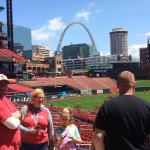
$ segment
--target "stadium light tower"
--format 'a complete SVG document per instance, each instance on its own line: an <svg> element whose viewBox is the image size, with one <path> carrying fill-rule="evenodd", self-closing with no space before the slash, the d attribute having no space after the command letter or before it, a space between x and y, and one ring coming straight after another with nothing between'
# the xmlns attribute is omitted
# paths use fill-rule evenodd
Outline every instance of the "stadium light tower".
<svg viewBox="0 0 150 150"><path fill-rule="evenodd" d="M7 12L7 31L8 45L8 49L12 50L13 52L14 50L13 42L14 44L13 35L13 19L12 4L12 0L6 0Z"/></svg>

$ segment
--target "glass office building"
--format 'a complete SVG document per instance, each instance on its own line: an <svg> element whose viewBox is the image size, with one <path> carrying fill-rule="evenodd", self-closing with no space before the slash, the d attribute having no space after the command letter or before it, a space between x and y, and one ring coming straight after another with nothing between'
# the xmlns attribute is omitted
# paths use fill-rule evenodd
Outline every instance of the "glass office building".
<svg viewBox="0 0 150 150"><path fill-rule="evenodd" d="M95 46L93 46L86 44L71 44L73 45L68 45L63 47L62 49L62 53L63 59L71 59L80 58L93 57L91 56L95 55L96 51L94 47Z"/></svg>
<svg viewBox="0 0 150 150"><path fill-rule="evenodd" d="M23 46L23 50L31 50L32 48L31 32L31 29L26 27L16 25L15 24L13 28L14 32L14 43L18 43L22 45ZM3 32L7 33L7 26L5 23L3 27Z"/></svg>

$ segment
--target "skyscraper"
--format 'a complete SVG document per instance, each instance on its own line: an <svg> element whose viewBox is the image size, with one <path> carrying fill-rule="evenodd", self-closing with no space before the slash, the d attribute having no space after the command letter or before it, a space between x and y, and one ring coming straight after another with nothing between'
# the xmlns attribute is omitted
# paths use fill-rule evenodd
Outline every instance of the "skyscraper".
<svg viewBox="0 0 150 150"><path fill-rule="evenodd" d="M26 27L15 25L13 26L14 38L14 43L18 43L22 45L23 46L23 50L31 50L32 48L32 44L31 33L31 29ZM4 24L3 28L3 32L7 33L7 24Z"/></svg>
<svg viewBox="0 0 150 150"><path fill-rule="evenodd" d="M110 41L111 55L126 55L127 57L128 53L128 31L127 31L122 28L115 28L111 30L113 31L109 33L110 35Z"/></svg>

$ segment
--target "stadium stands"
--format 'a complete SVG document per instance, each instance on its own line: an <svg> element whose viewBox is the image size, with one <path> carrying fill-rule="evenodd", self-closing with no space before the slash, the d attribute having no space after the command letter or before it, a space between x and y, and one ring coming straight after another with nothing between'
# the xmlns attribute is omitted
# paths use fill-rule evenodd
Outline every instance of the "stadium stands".
<svg viewBox="0 0 150 150"><path fill-rule="evenodd" d="M18 84L9 84L8 86L8 90L9 88L11 92L11 90L18 92L16 93L27 92L31 92L32 90L32 89Z"/></svg>
<svg viewBox="0 0 150 150"><path fill-rule="evenodd" d="M37 78L37 80L33 81L20 81L21 84L30 87L36 87L57 86L66 86L74 88L72 89L77 89L81 91L81 93L89 94L93 93L90 91L95 90L108 89L112 90L117 91L117 88L116 83L113 79L109 78L91 78L84 76L72 76L71 78L64 76L60 76L62 77L53 77L55 78L50 77L46 78L46 77L41 78ZM85 92L82 92L83 91Z"/></svg>
<svg viewBox="0 0 150 150"><path fill-rule="evenodd" d="M76 82L80 82L81 84L86 86L87 88L94 89L101 89L104 87L100 85L102 84L100 84L96 82L91 78L89 78L85 76L75 76L73 77Z"/></svg>
<svg viewBox="0 0 150 150"><path fill-rule="evenodd" d="M115 81L110 78L94 78L94 80L103 86L103 88L113 89L117 89L117 86Z"/></svg>

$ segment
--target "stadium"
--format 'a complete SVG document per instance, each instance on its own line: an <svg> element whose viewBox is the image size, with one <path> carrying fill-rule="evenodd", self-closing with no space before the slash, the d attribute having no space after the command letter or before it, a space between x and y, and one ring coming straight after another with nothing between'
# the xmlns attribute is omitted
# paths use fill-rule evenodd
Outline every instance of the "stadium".
<svg viewBox="0 0 150 150"><path fill-rule="evenodd" d="M109 97L114 97L118 95L117 80L118 74L124 70L133 72L136 78L135 91L135 95L143 99L148 102L150 102L150 63L150 42L148 39L145 58L147 62L142 62L132 59L131 55L128 55L127 52L123 53L113 54L109 56L102 56L95 54L97 49L91 33L87 27L83 23L75 21L69 24L64 30L59 40L55 56L51 57L45 57L40 54L34 54L33 58L29 59L22 55L18 54L14 48L12 22L8 22L8 31L12 31L6 36L2 31L3 22L0 22L0 74L6 74L9 78L9 82L6 96L10 99L19 111L20 111L23 106L30 103L31 97L31 93L34 89L39 88L44 90L45 96L43 103L51 112L55 130L62 123L59 116L63 108L67 107L71 107L74 111L73 115L74 123L78 128L83 141L82 144L78 144L78 149L85 150L91 149L92 145L93 128L96 116L105 99ZM92 46L85 44L70 45L65 47L67 52L64 60L61 53L61 46L64 35L68 29L75 24L79 25L85 29L89 36L92 44ZM78 53L72 50L73 54L67 51L71 47L78 49ZM12 19L12 7L8 13L9 21ZM128 31L117 31L117 32L126 34ZM4 10L4 8L0 6L0 11ZM86 58L81 56L86 54ZM109 33L114 35L114 32ZM79 53L81 54L79 58Z"/></svg>
<svg viewBox="0 0 150 150"><path fill-rule="evenodd" d="M17 78L10 79L10 83L8 86L7 97L14 103L16 107L20 110L24 104L27 104L30 100L30 93L33 89L38 88L42 88L45 92L46 96L44 102L45 105L49 108L52 113L53 120L54 124L54 128L57 128L60 124L59 112L65 107L72 107L74 110L73 118L74 116L74 122L77 126L81 135L83 143L78 145L79 148L84 149L91 149L93 130L93 126L96 115L101 105L105 99L109 96L117 96L118 92L116 81L114 78L106 77L90 77L82 75L83 76L75 76L65 76L45 77L35 76L31 79L15 79ZM149 80L142 81L137 79L136 86L136 95L148 101L149 101L149 93L150 87ZM17 57L16 53L13 57Z"/></svg>

